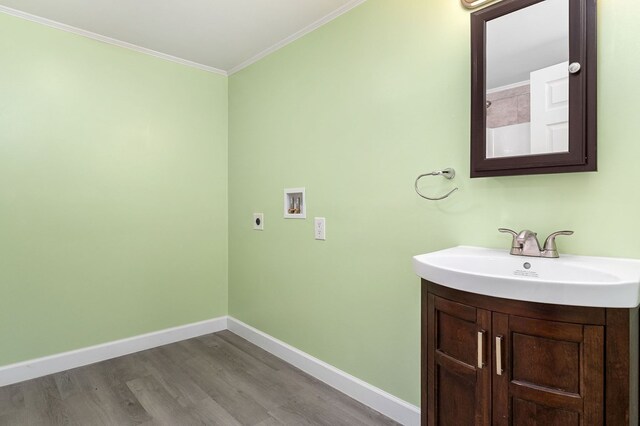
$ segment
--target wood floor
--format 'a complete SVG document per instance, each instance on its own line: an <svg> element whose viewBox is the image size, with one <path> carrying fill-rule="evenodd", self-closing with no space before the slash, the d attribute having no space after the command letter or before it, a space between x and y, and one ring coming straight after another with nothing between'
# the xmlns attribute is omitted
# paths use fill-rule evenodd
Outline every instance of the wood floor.
<svg viewBox="0 0 640 426"><path fill-rule="evenodd" d="M0 387L0 425L36 426L41 425L167 425L177 426L198 425L244 425L267 426L290 425L397 425L393 421L337 391L228 331L224 331L80 368L5 387Z"/></svg>

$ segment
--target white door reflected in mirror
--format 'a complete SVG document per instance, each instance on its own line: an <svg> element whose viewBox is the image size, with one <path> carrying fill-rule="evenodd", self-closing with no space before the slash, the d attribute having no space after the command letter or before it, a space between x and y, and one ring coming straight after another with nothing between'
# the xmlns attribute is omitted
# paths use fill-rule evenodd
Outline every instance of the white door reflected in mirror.
<svg viewBox="0 0 640 426"><path fill-rule="evenodd" d="M569 125L569 100L568 61L532 72L530 80L531 94L531 153L536 154L554 152L568 152Z"/></svg>
<svg viewBox="0 0 640 426"><path fill-rule="evenodd" d="M535 155L568 152L569 142L569 85L568 81L569 71L569 9L567 0L546 0L487 22L486 32L487 37L486 52L486 108L486 158L493 158Z"/></svg>

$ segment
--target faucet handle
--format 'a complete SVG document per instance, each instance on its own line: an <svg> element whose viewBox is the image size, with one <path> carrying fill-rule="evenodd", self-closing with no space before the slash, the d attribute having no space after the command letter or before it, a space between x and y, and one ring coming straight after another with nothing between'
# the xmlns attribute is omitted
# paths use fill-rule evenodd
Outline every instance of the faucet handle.
<svg viewBox="0 0 640 426"><path fill-rule="evenodd" d="M557 236L562 235L571 235L575 232L571 231L558 231L549 235L545 241L544 246L544 257L559 257L555 240Z"/></svg>
<svg viewBox="0 0 640 426"><path fill-rule="evenodd" d="M498 231L504 233L509 233L512 235L511 254L516 254L518 253L515 253L520 251L522 247L521 246L517 241L516 239L518 235L519 234L515 231L507 228L499 228Z"/></svg>
<svg viewBox="0 0 640 426"><path fill-rule="evenodd" d="M515 239L518 235L519 234L515 231L507 228L498 228L498 231L504 233L508 233L512 234L512 235L514 239L514 243L515 243Z"/></svg>

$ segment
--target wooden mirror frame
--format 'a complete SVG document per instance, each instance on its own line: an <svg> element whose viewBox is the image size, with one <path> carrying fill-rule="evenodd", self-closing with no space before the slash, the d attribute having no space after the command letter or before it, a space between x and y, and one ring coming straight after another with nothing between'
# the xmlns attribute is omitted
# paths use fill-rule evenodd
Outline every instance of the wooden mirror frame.
<svg viewBox="0 0 640 426"><path fill-rule="evenodd" d="M486 22L546 0L505 0L471 14L471 167L470 174L472 178L481 177L592 171L597 171L596 156L597 122L596 97L596 73L597 69L596 54L596 0L569 0L569 63L577 62L581 64L581 69L577 74L569 74L569 152L507 157L486 158L486 31Z"/></svg>

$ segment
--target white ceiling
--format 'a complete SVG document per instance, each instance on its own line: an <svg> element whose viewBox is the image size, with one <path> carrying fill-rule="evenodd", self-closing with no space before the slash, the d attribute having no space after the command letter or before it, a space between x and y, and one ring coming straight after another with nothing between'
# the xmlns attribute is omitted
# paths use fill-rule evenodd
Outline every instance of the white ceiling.
<svg viewBox="0 0 640 426"><path fill-rule="evenodd" d="M214 71L232 73L290 42L358 5L365 0L139 0L0 0L0 11L73 31L92 37L117 44L131 44L142 48L162 56Z"/></svg>

